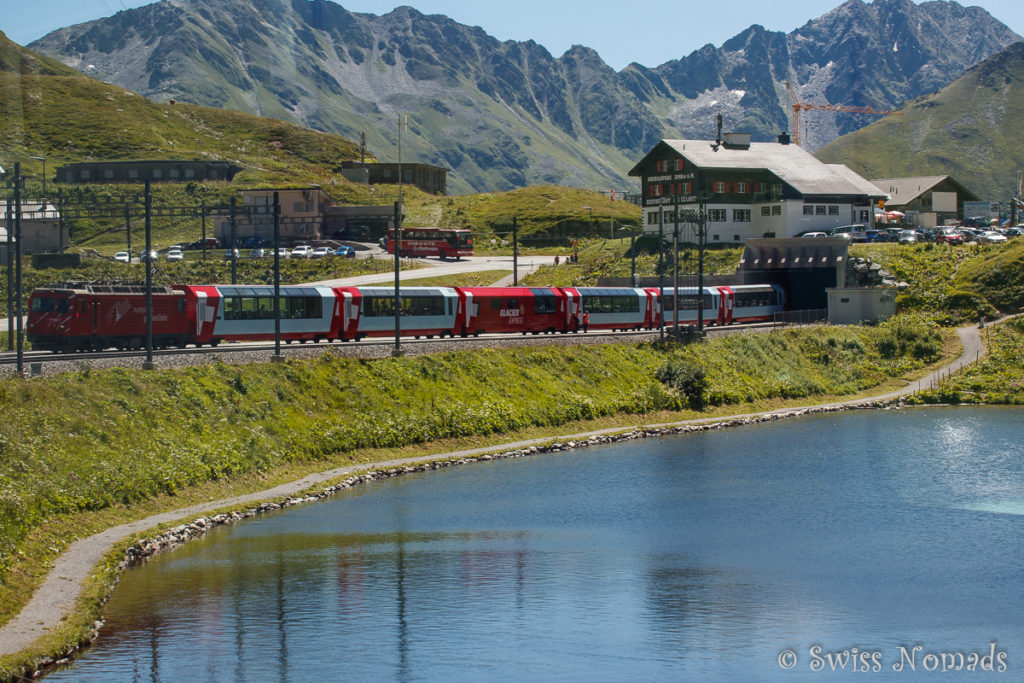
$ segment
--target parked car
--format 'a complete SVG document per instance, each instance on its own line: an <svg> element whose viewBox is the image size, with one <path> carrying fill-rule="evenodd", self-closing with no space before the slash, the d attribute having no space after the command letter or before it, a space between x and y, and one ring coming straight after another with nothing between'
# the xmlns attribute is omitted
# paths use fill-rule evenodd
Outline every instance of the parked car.
<svg viewBox="0 0 1024 683"><path fill-rule="evenodd" d="M889 235L887 231L881 230L867 230L865 233L865 242L871 243L876 242L885 242L889 241Z"/></svg>
<svg viewBox="0 0 1024 683"><path fill-rule="evenodd" d="M918 242L918 236L916 231L911 229L906 229L901 231L898 238L898 242L901 244L907 244L914 243Z"/></svg>
<svg viewBox="0 0 1024 683"><path fill-rule="evenodd" d="M813 231L811 232L807 232L800 235L800 237L807 238L817 238L828 237L828 233L817 231Z"/></svg>
<svg viewBox="0 0 1024 683"><path fill-rule="evenodd" d="M936 231L935 236L936 243L943 244L959 245L964 244L965 240L964 235L960 232L958 228L948 227L943 227Z"/></svg>
<svg viewBox="0 0 1024 683"><path fill-rule="evenodd" d="M184 255L180 248L173 248L168 250L166 254L166 260L169 262L184 261Z"/></svg>
<svg viewBox="0 0 1024 683"><path fill-rule="evenodd" d="M258 247L251 250L249 254L249 258L265 258L270 256L271 252L270 250Z"/></svg>
<svg viewBox="0 0 1024 683"><path fill-rule="evenodd" d="M127 251L120 251L114 254L114 261L125 263L130 263L131 259L131 254Z"/></svg>
<svg viewBox="0 0 1024 683"><path fill-rule="evenodd" d="M327 256L334 256L334 251L332 248L324 246L315 248L309 255L309 258L321 258Z"/></svg>
<svg viewBox="0 0 1024 683"><path fill-rule="evenodd" d="M158 256L156 250L150 250L147 252L144 250L140 252L140 261L144 261L155 262L158 260Z"/></svg>
<svg viewBox="0 0 1024 683"><path fill-rule="evenodd" d="M240 257L240 253L238 249L228 249L224 251L224 260L236 260Z"/></svg>
<svg viewBox="0 0 1024 683"><path fill-rule="evenodd" d="M866 225L862 224L852 224L834 228L829 232L833 236L844 236L852 242L866 242Z"/></svg>
<svg viewBox="0 0 1024 683"><path fill-rule="evenodd" d="M356 251L354 247L347 245L342 245L337 247L335 251L335 255L350 258L356 258Z"/></svg>
<svg viewBox="0 0 1024 683"><path fill-rule="evenodd" d="M1018 237L1024 234L1024 228L1016 227L1012 227L1004 229L1003 234L1008 237Z"/></svg>
<svg viewBox="0 0 1024 683"><path fill-rule="evenodd" d="M309 258L313 251L312 247L308 245L298 245L291 250L290 257L293 258Z"/></svg>
<svg viewBox="0 0 1024 683"><path fill-rule="evenodd" d="M219 247L219 243L217 239L212 237L198 240L189 243L184 246L184 250L200 250L204 248L209 249L215 249Z"/></svg>
<svg viewBox="0 0 1024 683"><path fill-rule="evenodd" d="M279 247L277 250L277 255L279 259L286 259L291 257L291 251L286 247ZM274 254L273 249L268 252L271 257Z"/></svg>
<svg viewBox="0 0 1024 683"><path fill-rule="evenodd" d="M992 244L1006 242L1008 238L999 232L994 230L989 230L981 233L978 238L979 243Z"/></svg>

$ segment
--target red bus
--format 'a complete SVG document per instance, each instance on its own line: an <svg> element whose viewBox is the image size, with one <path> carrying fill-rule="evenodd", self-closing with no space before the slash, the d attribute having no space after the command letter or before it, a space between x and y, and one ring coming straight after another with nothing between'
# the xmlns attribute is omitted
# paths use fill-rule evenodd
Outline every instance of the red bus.
<svg viewBox="0 0 1024 683"><path fill-rule="evenodd" d="M401 232L401 241L400 256L415 257L429 257L436 256L443 260L452 257L459 259L463 256L473 256L472 232L467 229L454 229L431 227L420 227L418 228L403 228ZM388 253L394 253L394 230L390 230L388 235L386 248Z"/></svg>

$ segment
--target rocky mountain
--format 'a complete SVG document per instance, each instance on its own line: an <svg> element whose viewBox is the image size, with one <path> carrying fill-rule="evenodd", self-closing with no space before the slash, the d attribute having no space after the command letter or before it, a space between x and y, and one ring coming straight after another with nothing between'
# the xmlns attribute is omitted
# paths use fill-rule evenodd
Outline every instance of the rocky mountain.
<svg viewBox="0 0 1024 683"><path fill-rule="evenodd" d="M754 140L768 140L789 127L790 98L785 82L793 82L801 100L892 108L945 85L978 62L1021 38L981 9L942 1L915 5L909 0L851 0L788 35L753 26L718 48L709 45L681 59L651 69L635 64L615 73L593 50L577 45L558 58L534 42L498 41L480 29L403 6L383 16L350 12L328 0L167 0L51 33L29 46L94 76L160 101L170 98L290 120L355 139L365 131L368 145L381 160L412 160L450 168L449 189L454 192L501 190L538 183L600 187L632 185L625 175L636 159L663 137L712 137L716 113L723 113L728 130L752 132ZM802 135L811 150L872 120L870 116L813 112ZM398 125L402 115L408 115L408 127Z"/></svg>
<svg viewBox="0 0 1024 683"><path fill-rule="evenodd" d="M977 65L938 92L913 100L903 107L901 116L886 118L863 129L841 137L818 151L816 156L829 163L843 163L867 178L884 178L949 174L988 201L1006 201L1012 196L1018 196L1018 174L1024 167L1024 133L1020 112L1024 112L1024 42L1018 42Z"/></svg>

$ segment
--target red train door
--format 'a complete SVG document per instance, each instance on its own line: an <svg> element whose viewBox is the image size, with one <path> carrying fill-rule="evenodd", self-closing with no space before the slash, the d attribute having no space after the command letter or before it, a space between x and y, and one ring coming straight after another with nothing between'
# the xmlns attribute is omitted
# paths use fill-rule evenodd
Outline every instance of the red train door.
<svg viewBox="0 0 1024 683"><path fill-rule="evenodd" d="M718 318L719 324L724 325L732 324L733 319L733 314L735 302L735 293L730 287L720 287L719 290L721 301Z"/></svg>

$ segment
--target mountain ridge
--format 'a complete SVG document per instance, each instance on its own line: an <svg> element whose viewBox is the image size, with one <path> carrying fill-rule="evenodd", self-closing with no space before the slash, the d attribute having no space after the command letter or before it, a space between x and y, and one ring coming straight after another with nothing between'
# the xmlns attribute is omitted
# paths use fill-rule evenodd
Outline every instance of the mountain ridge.
<svg viewBox="0 0 1024 683"><path fill-rule="evenodd" d="M724 114L729 129L750 132L755 140L770 140L789 127L790 99L784 83L793 81L802 100L890 108L942 86L979 61L1021 38L979 8L964 8L954 2L913 3L908 0L850 0L789 34L751 26L716 48L710 44L682 58L651 68L633 64L616 73L592 48L576 45L557 58L533 41L499 41L480 29L403 5L384 15L354 13L328 0L167 0L54 32L29 46L96 76L157 100L175 99L273 116L355 139L366 131L369 146L384 160L398 157L400 115L408 114L412 125L400 135L404 159L449 167L449 188L456 192L512 189L530 184L563 184L596 187L635 185L626 175L635 160L663 137L712 137L716 113ZM811 149L871 122L872 116L816 112L802 133ZM929 40L921 31L942 36L942 41Z"/></svg>

